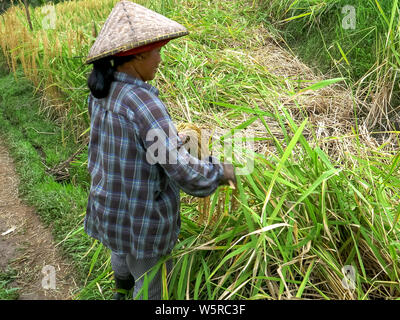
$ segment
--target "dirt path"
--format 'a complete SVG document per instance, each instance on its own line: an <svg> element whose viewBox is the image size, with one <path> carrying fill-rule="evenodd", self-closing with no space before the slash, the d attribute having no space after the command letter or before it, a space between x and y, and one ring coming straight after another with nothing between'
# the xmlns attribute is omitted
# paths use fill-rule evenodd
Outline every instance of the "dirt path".
<svg viewBox="0 0 400 320"><path fill-rule="evenodd" d="M63 260L55 246L50 230L42 225L33 208L24 205L18 197L18 186L19 182L13 162L0 136L0 273L11 268L17 272L17 277L12 286L20 288L19 293L19 300L60 300L71 299L76 288L72 267ZM51 270L55 270L55 277L52 276ZM47 270L51 273L45 274L41 272Z"/></svg>

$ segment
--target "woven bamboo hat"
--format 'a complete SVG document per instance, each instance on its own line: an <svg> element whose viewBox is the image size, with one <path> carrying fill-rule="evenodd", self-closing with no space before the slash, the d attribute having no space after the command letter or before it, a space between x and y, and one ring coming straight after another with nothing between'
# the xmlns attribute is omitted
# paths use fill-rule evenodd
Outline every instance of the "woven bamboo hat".
<svg viewBox="0 0 400 320"><path fill-rule="evenodd" d="M135 3L126 0L122 0L116 4L107 19L89 52L86 62L88 64L105 57L164 40L169 40L183 36L188 34L187 29L178 23L162 15Z"/></svg>

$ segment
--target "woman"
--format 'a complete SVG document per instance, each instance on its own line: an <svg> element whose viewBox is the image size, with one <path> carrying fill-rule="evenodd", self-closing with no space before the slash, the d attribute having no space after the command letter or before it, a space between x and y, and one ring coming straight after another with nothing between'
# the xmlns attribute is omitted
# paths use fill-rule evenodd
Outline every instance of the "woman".
<svg viewBox="0 0 400 320"><path fill-rule="evenodd" d="M128 1L120 1L113 9L89 53L86 63L93 63L93 70L88 79L88 86L91 92L88 99L91 122L88 169L91 175L91 186L85 220L85 230L87 234L100 241L111 250L111 261L117 289L129 290L134 286L134 298L142 287L144 274L170 253L176 242L180 229L180 190L195 196L204 197L213 193L219 185L228 184L229 180L236 181L233 166L229 164L220 164L212 157L205 161L194 158L182 147L182 142L166 108L158 97L158 90L146 82L154 78L161 59L160 50L169 40L188 34L187 30L179 24L148 9ZM161 277L159 271L149 284L148 299L161 299ZM117 293L114 299L123 299L123 295ZM167 271L171 270L171 261L167 265Z"/></svg>

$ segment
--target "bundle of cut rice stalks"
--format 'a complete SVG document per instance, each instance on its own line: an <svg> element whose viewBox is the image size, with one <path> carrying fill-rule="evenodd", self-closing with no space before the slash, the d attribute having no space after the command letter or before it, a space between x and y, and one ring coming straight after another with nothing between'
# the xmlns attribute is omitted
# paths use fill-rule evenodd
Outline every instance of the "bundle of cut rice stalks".
<svg viewBox="0 0 400 320"><path fill-rule="evenodd" d="M183 147L192 155L197 157L200 159L206 159L210 156L209 148L210 138L204 133L209 131L209 129L199 127L192 123L178 123L177 128L178 132L184 143ZM207 224L214 225L220 216L221 211L221 207L227 200L228 193L222 192L219 197L217 206L212 217L210 211L211 203L210 196L198 199L198 206L197 208L199 213L198 224ZM232 199L230 199L233 209L234 198L234 194L232 194ZM231 188L235 189L234 185L231 184Z"/></svg>

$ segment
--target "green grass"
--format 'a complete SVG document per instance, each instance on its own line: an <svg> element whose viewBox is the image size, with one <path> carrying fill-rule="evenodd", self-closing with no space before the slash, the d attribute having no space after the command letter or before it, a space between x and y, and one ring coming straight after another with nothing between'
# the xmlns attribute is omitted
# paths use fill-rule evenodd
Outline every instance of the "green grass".
<svg viewBox="0 0 400 320"><path fill-rule="evenodd" d="M20 179L20 195L27 203L34 206L43 223L47 226L51 226L54 238L57 243L61 242L60 247L66 258L75 263L77 280L84 283L90 266L91 252L84 259L83 257L91 245L92 240L87 237L81 228L86 207L88 187L88 174L84 163L79 161L87 158L87 151L83 152L70 169L71 179L60 183L55 181L53 177L46 173L46 168L64 161L70 154L74 153L77 147L68 137L63 140L68 142L63 147L60 127L40 113L38 99L33 96L34 89L29 81L24 78L23 74L19 70L17 82L12 74L4 75L0 78L1 103L0 112L0 133L5 140L17 164L16 169ZM101 255L97 264L101 265Z"/></svg>
<svg viewBox="0 0 400 320"><path fill-rule="evenodd" d="M397 116L398 112L397 108L400 103L400 90L398 86L393 86L393 90L388 90L393 84L398 82L398 73L400 69L399 38L400 38L399 25L400 10L397 1L357 0L296 0L274 1L260 2L268 15L269 22L273 23L287 42L289 46L304 62L333 77L339 75L349 78L355 94L369 102L378 101L388 101L379 107L373 106L369 109L361 109L358 117L366 119L368 128L398 128ZM342 23L346 16L341 10L346 6L352 6L355 11L355 28L344 29Z"/></svg>
<svg viewBox="0 0 400 320"><path fill-rule="evenodd" d="M322 297L332 299L340 297L340 285L336 297L332 295L336 281L341 279L341 265L348 264L356 265L359 272L359 285L354 294L369 299L368 291L379 290L372 280L379 272L371 265L364 267L368 262L362 259L368 252L368 247L372 249L375 263L380 263L384 267L392 286L396 287L398 270L395 245L399 235L392 228L397 206L382 207L395 199L374 201L377 194L389 196L391 190L397 193L399 182L398 178L388 176L386 172L377 168L387 168L381 159L373 164L363 159L351 170L331 162L321 149L311 147L302 135L303 127L297 127L287 114L283 121L292 124L292 133L288 133L289 144L276 159L259 156L255 172L239 180L239 201L242 207L236 212L227 209L228 214L219 223L221 228L186 230L185 241L177 246L178 266L171 278L171 285L176 291L171 294L172 298L193 298L187 292L197 296L201 291L204 298L213 299L225 297L248 298L279 298L291 296L306 296L315 289ZM278 283L275 295L265 292L265 281ZM387 254L393 257L394 268L385 269L388 263L383 256ZM389 183L381 185L382 176L393 180ZM302 254L308 243L310 251ZM368 177L364 175L371 170L375 172ZM369 191L365 192L364 185L370 186ZM299 156L293 159L292 150ZM190 281L182 279L182 272ZM192 274L188 270L201 270ZM380 222L374 221L374 213Z"/></svg>
<svg viewBox="0 0 400 320"><path fill-rule="evenodd" d="M291 48L295 50L308 65L315 66L324 73L336 71L336 63L340 62L341 71L358 81L376 63L376 49L379 39L378 35L383 34L387 31L387 26L377 6L375 1L348 0L338 0L328 1L324 0L312 1L304 0L302 1L270 1L271 18L277 23L293 17L299 17L285 22L282 29L284 36ZM346 15L342 13L342 8L347 5L354 6L356 15L356 29L344 29L341 24ZM391 17L392 1L379 1L382 10L387 17ZM340 47L346 55L349 65L345 64ZM303 13L312 13L301 18Z"/></svg>
<svg viewBox="0 0 400 320"><path fill-rule="evenodd" d="M11 286L12 283L15 279L16 274L13 270L7 269L7 271L0 273L0 300L14 300L18 298L19 294L19 289L20 288Z"/></svg>

